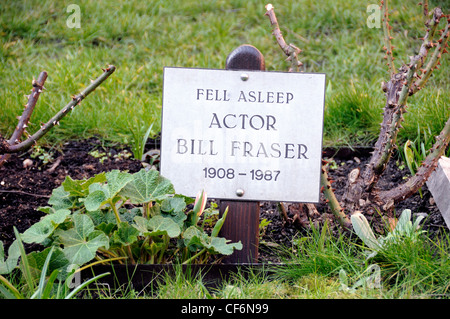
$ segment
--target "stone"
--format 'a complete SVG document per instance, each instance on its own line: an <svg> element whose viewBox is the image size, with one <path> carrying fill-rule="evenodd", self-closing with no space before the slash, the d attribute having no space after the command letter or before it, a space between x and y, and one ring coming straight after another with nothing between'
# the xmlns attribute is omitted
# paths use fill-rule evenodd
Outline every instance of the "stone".
<svg viewBox="0 0 450 319"><path fill-rule="evenodd" d="M443 156L439 159L437 169L432 173L427 182L428 189L429 189L433 197L435 202L441 213L446 223L448 228L450 228L450 158Z"/></svg>

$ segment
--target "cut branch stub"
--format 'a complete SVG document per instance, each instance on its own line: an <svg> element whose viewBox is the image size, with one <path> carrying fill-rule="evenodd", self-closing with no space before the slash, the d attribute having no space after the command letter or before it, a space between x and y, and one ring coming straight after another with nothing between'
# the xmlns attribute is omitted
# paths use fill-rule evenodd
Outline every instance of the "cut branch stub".
<svg viewBox="0 0 450 319"><path fill-rule="evenodd" d="M275 37L279 46L288 57L288 62L289 60L291 65L288 72L299 72L299 67L303 65L298 59L298 55L303 51L292 44L287 44L282 34L275 14L273 4L267 4L265 8L268 11L264 14L269 17L272 27L273 31L272 33Z"/></svg>

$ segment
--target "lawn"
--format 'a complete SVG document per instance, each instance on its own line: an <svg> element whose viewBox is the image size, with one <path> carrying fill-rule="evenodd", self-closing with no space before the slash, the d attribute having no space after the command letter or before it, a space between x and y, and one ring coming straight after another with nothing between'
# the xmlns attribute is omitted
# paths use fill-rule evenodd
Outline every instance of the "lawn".
<svg viewBox="0 0 450 319"><path fill-rule="evenodd" d="M79 28L71 27L74 11L68 10L69 1L4 1L0 8L0 111L2 115L0 134L7 137L12 133L31 87L31 82L43 70L48 72L45 94L40 97L28 131L34 132L56 112L69 102L71 95L78 93L109 64L114 64L118 69L111 77L44 138L41 143L57 143L68 139L89 137L97 134L106 140L129 144L136 134L143 135L152 123L154 133L159 132L162 103L162 75L164 66L224 69L227 55L238 46L245 43L253 44L265 55L267 71L287 71L288 65L273 36L268 18L264 16L266 3L259 1L193 1L76 1L80 9ZM273 4L287 42L292 42L303 50L300 59L304 64L303 71L326 73L327 81L324 141L325 146L352 145L371 145L377 135L385 98L379 83L389 80L383 57L382 28L369 28L367 21L371 12L367 12L368 2L353 1L285 1ZM434 73L425 90L408 100L409 112L400 135L401 140L414 139L418 131L431 130L432 135L437 135L450 114L448 89L450 85L448 74L450 66L446 55L439 71ZM417 53L424 30L421 8L415 1L393 1L390 6L397 66L408 61L408 56ZM445 9L445 0L440 5Z"/></svg>

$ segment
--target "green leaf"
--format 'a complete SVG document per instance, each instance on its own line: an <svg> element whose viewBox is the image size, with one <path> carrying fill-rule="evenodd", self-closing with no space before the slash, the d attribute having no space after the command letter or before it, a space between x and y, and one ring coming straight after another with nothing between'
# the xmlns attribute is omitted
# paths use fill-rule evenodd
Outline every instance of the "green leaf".
<svg viewBox="0 0 450 319"><path fill-rule="evenodd" d="M8 274L17 266L20 255L20 250L18 240L16 239L10 246L8 250L8 256L6 260L5 261L4 247L2 242L0 240L0 274Z"/></svg>
<svg viewBox="0 0 450 319"><path fill-rule="evenodd" d="M200 248L205 248L209 246L209 240L208 236L195 226L190 226L182 233L183 241L184 245L191 251L195 251L199 249Z"/></svg>
<svg viewBox="0 0 450 319"><path fill-rule="evenodd" d="M102 232L94 229L93 221L86 215L81 214L73 216L74 228L64 231L57 230L55 233L59 238L64 247L63 251L68 260L73 264L81 265L93 259L95 256L97 249L101 247L109 248L109 238Z"/></svg>
<svg viewBox="0 0 450 319"><path fill-rule="evenodd" d="M174 213L176 214L180 212L183 212L186 207L185 197L173 196L175 197L165 198L161 205L161 210L168 213Z"/></svg>
<svg viewBox="0 0 450 319"><path fill-rule="evenodd" d="M206 248L209 253L214 254L219 254L228 255L232 254L235 249L239 250L242 249L242 244L240 241L237 243L228 243L229 241L222 237L209 237L203 232L195 226L191 226L183 233L184 243L191 251L195 251L200 248Z"/></svg>
<svg viewBox="0 0 450 319"><path fill-rule="evenodd" d="M369 224L365 216L360 213L356 213L351 216L351 221L354 229L359 238L369 247L373 249L377 250L381 247L373 232L371 229Z"/></svg>
<svg viewBox="0 0 450 319"><path fill-rule="evenodd" d="M55 210L66 209L74 208L78 202L78 200L76 197L70 196L70 193L64 190L63 186L59 186L52 191L52 194L48 202L48 204L52 206Z"/></svg>
<svg viewBox="0 0 450 319"><path fill-rule="evenodd" d="M84 179L80 180L74 180L68 175L62 185L65 191L69 192L71 196L80 197L86 197L89 193L89 186L94 183L102 183L106 181L106 176L104 172L98 174L93 177L89 178L88 180Z"/></svg>
<svg viewBox="0 0 450 319"><path fill-rule="evenodd" d="M217 237L225 221L226 217L228 213L228 208L227 206L223 215L216 223L212 231L211 236L212 237Z"/></svg>
<svg viewBox="0 0 450 319"><path fill-rule="evenodd" d="M41 275L41 271L50 252L52 247L53 247L53 252L52 252L48 267L48 274L56 270L62 271L69 265L69 261L64 254L64 252L58 247L52 246L42 251L38 252L32 252L27 255L28 257L29 267L33 278L39 278Z"/></svg>
<svg viewBox="0 0 450 319"><path fill-rule="evenodd" d="M114 233L112 237L114 244L122 245L126 246L131 244L137 241L139 234L139 230L129 224L125 222L123 222L119 224L118 228Z"/></svg>
<svg viewBox="0 0 450 319"><path fill-rule="evenodd" d="M227 243L230 241L222 237L213 237L212 236L210 245L207 248L209 253L215 253L225 255L231 255L235 249L240 250L242 249L242 244L240 241L236 243Z"/></svg>
<svg viewBox="0 0 450 319"><path fill-rule="evenodd" d="M132 203L137 204L146 203L152 201L165 199L170 194L174 194L174 189L172 183L167 179L161 176L158 171L141 169L142 170L132 175L132 181L124 187L120 194L130 199Z"/></svg>
<svg viewBox="0 0 450 319"><path fill-rule="evenodd" d="M413 168L414 158L414 154L411 148L411 143L413 143L409 140L405 143L404 148L404 153L408 168L413 176L415 173L414 166Z"/></svg>
<svg viewBox="0 0 450 319"><path fill-rule="evenodd" d="M137 215L134 219L135 224L132 226L135 228L144 236L152 236L167 235L172 238L178 237L181 232L180 226L176 222L170 218L161 216L162 215L158 215L148 220L145 218Z"/></svg>
<svg viewBox="0 0 450 319"><path fill-rule="evenodd" d="M102 185L98 184L92 184L89 189L90 193L89 194L86 198L84 202L87 211L95 211L99 209L100 207L106 203L110 196L109 189L105 186L104 188Z"/></svg>
<svg viewBox="0 0 450 319"><path fill-rule="evenodd" d="M71 212L67 209L61 209L57 211L44 217L38 222L34 224L29 228L22 234L22 240L26 243L41 243L45 241L54 231L60 224L64 222ZM53 208L50 209L53 210Z"/></svg>
<svg viewBox="0 0 450 319"><path fill-rule="evenodd" d="M179 236L181 232L181 230L177 223L171 219L158 215L159 216L152 217L148 222L148 226L152 231L151 236L154 234L167 234L169 237L174 238Z"/></svg>
<svg viewBox="0 0 450 319"><path fill-rule="evenodd" d="M93 211L98 210L101 206L114 199L119 192L132 180L132 175L126 172L122 172L118 170L113 170L113 171L106 173L106 184L92 183L89 187L89 194L86 198L84 202L85 206L88 211Z"/></svg>

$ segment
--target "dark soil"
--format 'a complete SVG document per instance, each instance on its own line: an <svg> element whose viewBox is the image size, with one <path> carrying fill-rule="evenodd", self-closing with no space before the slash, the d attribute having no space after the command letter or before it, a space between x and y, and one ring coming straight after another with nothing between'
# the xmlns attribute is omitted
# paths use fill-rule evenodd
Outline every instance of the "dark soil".
<svg viewBox="0 0 450 319"><path fill-rule="evenodd" d="M5 244L5 252L14 239L13 225L22 233L42 217L43 213L36 210L37 207L46 205L53 189L59 186L69 174L74 179L88 178L98 173L115 169L126 170L133 172L139 171L146 164L126 156L132 154L128 148L119 146L104 146L96 137L86 140L68 142L58 148L47 150L48 154L52 155L53 160L47 163L38 158L31 158L31 151L12 156L0 169L0 240ZM336 224L326 205L323 201L315 206L318 213L314 214L309 213L299 204L285 204L287 219L283 217L278 208L278 203L268 202L262 202L260 218L270 223L264 229L264 233L260 240L260 262L274 261L273 246L290 247L293 238L302 236L309 228L309 218L315 225L322 225L326 220L332 229L337 230ZM448 232L446 225L426 186L422 190L422 197L418 194L404 201L395 209L398 215L406 208L411 209L414 214L423 214L426 218L423 223L425 229L431 238L442 232ZM362 150L358 152L343 150L336 153L332 150L325 150L324 157L333 158L336 164L330 171L330 176L335 181L334 186L339 199L348 174L353 168L363 165L368 158L368 150ZM408 173L407 169L400 169L396 162L392 160L379 186L387 189L399 184ZM159 149L159 140L148 140L146 147L146 151ZM383 232L383 227L376 223L377 216L368 216L369 221L373 222L375 227L379 232ZM96 150L107 155L97 157L92 151ZM27 246L28 250L41 249L37 246ZM294 220L294 212L300 217ZM28 167L26 160L32 160Z"/></svg>

